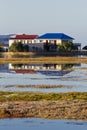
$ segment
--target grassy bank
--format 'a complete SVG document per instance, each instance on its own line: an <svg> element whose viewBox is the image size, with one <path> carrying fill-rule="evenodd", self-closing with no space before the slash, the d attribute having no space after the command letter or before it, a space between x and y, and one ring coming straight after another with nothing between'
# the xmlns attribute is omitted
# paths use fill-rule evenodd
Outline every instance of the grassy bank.
<svg viewBox="0 0 87 130"><path fill-rule="evenodd" d="M64 63L62 64L66 63L64 64L69 63L71 64L76 63L87 63L87 57L81 57L75 56L77 57L73 56L75 57L71 56L62 56L54 55L52 56L36 54L35 52L26 52L28 53L22 52L14 52L16 53L10 52L3 52L5 53L0 53L0 57L4 57L5 58L0 58L0 63L4 63L2 64L7 63L11 63L15 64L16 63L21 63L19 64L24 63L43 63L41 64L45 63L49 63L48 64L52 63L55 64L53 63L59 64L61 64Z"/></svg>
<svg viewBox="0 0 87 130"><path fill-rule="evenodd" d="M33 92L6 92L0 91L0 102L13 101L51 101L64 100L68 100L66 99L73 100L77 100L75 99L83 100L87 100L87 92L79 93L81 92L76 92L62 93L47 93Z"/></svg>
<svg viewBox="0 0 87 130"><path fill-rule="evenodd" d="M0 92L0 118L24 118L28 117L37 118L54 119L69 119L80 120L87 120L87 92L83 93L74 92L70 93L48 93L30 92Z"/></svg>
<svg viewBox="0 0 87 130"><path fill-rule="evenodd" d="M78 57L39 57L35 58L0 58L0 63L4 63L2 64L7 63L15 63L13 64L19 63L23 63L21 64L26 63L36 63L34 64L38 63L42 64L41 63L43 64L44 63L50 63L48 64L53 63L54 65L54 63L58 64L62 64L66 63L64 64L69 63L71 64L76 63L87 63L87 58L86 57L82 58Z"/></svg>

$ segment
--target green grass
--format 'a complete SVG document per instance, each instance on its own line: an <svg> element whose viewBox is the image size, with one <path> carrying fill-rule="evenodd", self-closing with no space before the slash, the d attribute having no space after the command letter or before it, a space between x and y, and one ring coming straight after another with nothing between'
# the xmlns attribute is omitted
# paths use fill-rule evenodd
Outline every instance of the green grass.
<svg viewBox="0 0 87 130"><path fill-rule="evenodd" d="M0 91L0 102L13 101L51 101L66 100L68 99L73 100L77 100L75 99L83 100L87 100L87 92L79 93L81 92L76 92L62 93L47 93L33 92L6 92Z"/></svg>

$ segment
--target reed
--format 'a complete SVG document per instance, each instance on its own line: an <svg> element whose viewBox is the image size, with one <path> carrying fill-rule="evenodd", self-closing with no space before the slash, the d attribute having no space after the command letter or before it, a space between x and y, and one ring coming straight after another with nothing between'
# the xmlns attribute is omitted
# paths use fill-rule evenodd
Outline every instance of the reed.
<svg viewBox="0 0 87 130"><path fill-rule="evenodd" d="M76 92L62 93L48 93L34 92L8 92L0 91L0 102L15 101L51 101L66 100L78 100L76 99L81 100L87 100L87 92Z"/></svg>

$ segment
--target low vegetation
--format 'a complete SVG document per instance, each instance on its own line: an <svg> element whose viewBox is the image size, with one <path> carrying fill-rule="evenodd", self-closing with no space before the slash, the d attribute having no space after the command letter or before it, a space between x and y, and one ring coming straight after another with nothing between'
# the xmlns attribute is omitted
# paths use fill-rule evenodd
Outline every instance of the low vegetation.
<svg viewBox="0 0 87 130"><path fill-rule="evenodd" d="M22 63L36 63L34 64L39 63L37 64L42 63L42 64L45 63L43 64L47 63L51 64L51 63L55 64L55 63L60 64L64 63L62 64L71 63L69 64L78 63L87 63L87 58L85 57L64 57L58 56L56 57L44 57L30 58L0 58L0 63L4 63L2 64L7 63L15 63L13 64Z"/></svg>
<svg viewBox="0 0 87 130"><path fill-rule="evenodd" d="M62 44L58 46L58 49L61 51L67 51L78 50L78 47L71 42L62 42Z"/></svg>
<svg viewBox="0 0 87 130"><path fill-rule="evenodd" d="M75 99L82 100L87 100L87 92L79 93L81 92L76 92L62 93L47 93L33 92L6 92L0 91L0 102L13 101L50 101L65 100L69 100L67 99L72 100L77 100Z"/></svg>
<svg viewBox="0 0 87 130"><path fill-rule="evenodd" d="M29 46L25 44L23 44L20 42L16 43L15 41L9 48L9 51L14 52L28 52L29 50Z"/></svg>

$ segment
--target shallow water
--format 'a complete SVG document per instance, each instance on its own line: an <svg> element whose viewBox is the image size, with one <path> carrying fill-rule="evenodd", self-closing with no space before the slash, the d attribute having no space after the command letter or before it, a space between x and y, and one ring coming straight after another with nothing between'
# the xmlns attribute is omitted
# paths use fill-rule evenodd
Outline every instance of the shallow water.
<svg viewBox="0 0 87 130"><path fill-rule="evenodd" d="M81 92L87 92L87 64L70 65L69 64L69 69L67 64L65 67L64 65L55 65L48 64L50 65L44 64L46 65L42 64L26 65L15 65L15 67L10 65L0 65L0 90L7 91L32 91L49 92L70 92L74 91ZM30 85L54 85L52 86L58 85L62 85L62 87L56 88L40 88L26 87ZM33 70L33 72L30 71ZM18 87L21 86L23 87Z"/></svg>
<svg viewBox="0 0 87 130"><path fill-rule="evenodd" d="M29 118L26 118L22 119L6 119L0 120L0 130L50 130L48 129L53 130L68 130L66 129L71 130L87 130L87 122L83 121L79 121L71 120L72 121L68 120L49 120L39 119Z"/></svg>
<svg viewBox="0 0 87 130"><path fill-rule="evenodd" d="M70 65L64 65L48 64L50 65L44 64L36 64L30 65L32 64L24 65L18 65L4 64L5 65L0 65L0 91L31 91L50 92L70 92L74 91L81 92L87 92L87 64ZM54 130L68 130L66 129L73 130L87 130L87 122L83 121L67 120L48 120L32 118L26 118L18 119L14 118L16 119L1 119L0 122L0 130L49 130L47 129ZM54 87L54 88L40 88L28 87L31 85L53 85ZM57 88L56 87L55 89L55 85L62 85L61 87Z"/></svg>

